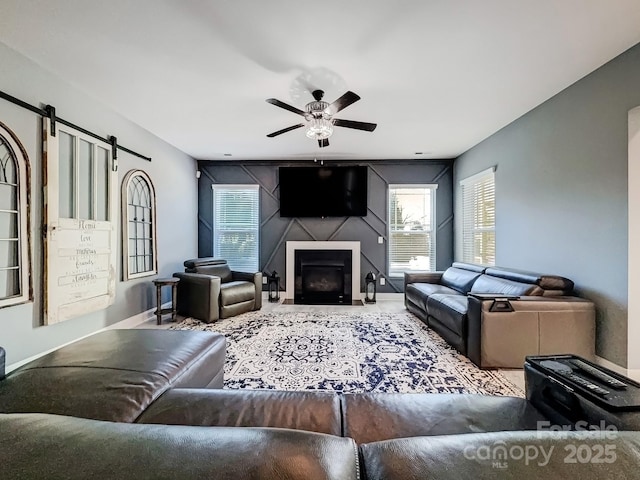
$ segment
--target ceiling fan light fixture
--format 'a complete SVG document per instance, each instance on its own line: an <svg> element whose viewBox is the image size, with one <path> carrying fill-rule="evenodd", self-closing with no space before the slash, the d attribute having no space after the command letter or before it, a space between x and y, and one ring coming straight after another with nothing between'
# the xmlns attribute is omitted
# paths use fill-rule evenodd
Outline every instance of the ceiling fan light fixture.
<svg viewBox="0 0 640 480"><path fill-rule="evenodd" d="M330 105L329 103L319 100L321 101L315 101L311 102L306 105L306 112L314 114L318 114L328 109Z"/></svg>
<svg viewBox="0 0 640 480"><path fill-rule="evenodd" d="M267 137L272 138L296 129L306 127L306 137L317 141L319 148L329 147L329 138L333 133L334 126L373 132L378 124L333 118L334 115L360 99L354 92L348 91L336 100L330 104L322 100L324 95L322 90L316 89L312 93L314 100L305 105L305 110L302 110L273 98L266 98L266 102L301 116L305 119L306 123L301 123L267 134Z"/></svg>
<svg viewBox="0 0 640 480"><path fill-rule="evenodd" d="M313 118L309 121L309 125L306 134L307 137L312 139L321 140L329 138L333 132L333 126L332 122L324 118L320 117L321 118Z"/></svg>

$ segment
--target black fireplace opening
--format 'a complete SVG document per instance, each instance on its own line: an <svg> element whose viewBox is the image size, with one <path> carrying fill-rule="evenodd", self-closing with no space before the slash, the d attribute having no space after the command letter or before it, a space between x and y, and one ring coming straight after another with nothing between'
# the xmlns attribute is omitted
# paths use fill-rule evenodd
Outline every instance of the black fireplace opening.
<svg viewBox="0 0 640 480"><path fill-rule="evenodd" d="M294 303L303 304L352 304L352 299L351 283L352 279L352 250L295 250L295 282Z"/></svg>

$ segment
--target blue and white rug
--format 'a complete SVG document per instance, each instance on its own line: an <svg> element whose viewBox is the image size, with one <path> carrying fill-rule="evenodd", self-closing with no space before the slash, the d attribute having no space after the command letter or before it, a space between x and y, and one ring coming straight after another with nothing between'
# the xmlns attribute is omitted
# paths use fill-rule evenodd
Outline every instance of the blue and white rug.
<svg viewBox="0 0 640 480"><path fill-rule="evenodd" d="M391 392L466 393L523 396L522 390L497 371L480 370L427 327L411 313L342 313L296 312L278 313L257 311L244 314L210 324L188 319L169 328L176 330L191 330L214 331L224 334L228 340L225 370L225 389L330 390L345 392Z"/></svg>

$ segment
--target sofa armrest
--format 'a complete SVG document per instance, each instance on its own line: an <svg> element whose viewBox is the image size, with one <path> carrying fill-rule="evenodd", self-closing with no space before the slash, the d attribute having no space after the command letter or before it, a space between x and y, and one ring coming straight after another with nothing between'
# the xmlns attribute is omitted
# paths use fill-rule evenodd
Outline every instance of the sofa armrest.
<svg viewBox="0 0 640 480"><path fill-rule="evenodd" d="M612 432L604 431L600 432L570 431L534 431L497 432L403 438L380 442L365 443L359 446L360 457L367 479L508 479L532 480L542 478L568 479L611 478L631 478L638 465L638 445L640 433L629 431ZM588 457L589 461L570 463L570 452L578 450L590 452L606 451L614 458L608 463L597 463L594 457ZM515 460L513 452L526 451Z"/></svg>
<svg viewBox="0 0 640 480"><path fill-rule="evenodd" d="M177 312L181 315L192 317L205 322L210 323L219 319L219 302L221 281L220 277L195 273L174 273L173 276L180 279L177 288Z"/></svg>
<svg viewBox="0 0 640 480"><path fill-rule="evenodd" d="M477 365L482 368L522 368L525 356L550 354L571 353L591 359L595 352L595 306L591 301L577 297L567 296L550 297L534 296L522 296L518 299L508 301L513 311L490 311L494 300L468 296L467 356ZM496 294L499 298L504 296Z"/></svg>
<svg viewBox="0 0 640 480"><path fill-rule="evenodd" d="M134 479L178 479L182 480L227 479L239 480L285 478L291 480L356 480L360 478L356 444L352 439L300 430L269 428L244 428L226 427L208 428L173 425L150 425L107 422L55 415L37 414L0 414L0 442L1 474L3 479L86 479L97 478L105 480Z"/></svg>
<svg viewBox="0 0 640 480"><path fill-rule="evenodd" d="M405 288L410 283L426 283L439 284L441 280L442 276L444 272L440 271L435 272L423 271L414 271L410 272L404 272L404 284Z"/></svg>
<svg viewBox="0 0 640 480"><path fill-rule="evenodd" d="M254 283L255 287L255 305L254 310L259 310L262 306L262 272L251 273L232 271L232 279L235 281L246 281Z"/></svg>

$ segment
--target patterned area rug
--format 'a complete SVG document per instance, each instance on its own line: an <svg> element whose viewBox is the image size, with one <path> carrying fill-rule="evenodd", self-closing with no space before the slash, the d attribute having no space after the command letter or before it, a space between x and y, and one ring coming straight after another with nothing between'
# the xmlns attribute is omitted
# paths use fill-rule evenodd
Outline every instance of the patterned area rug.
<svg viewBox="0 0 640 480"><path fill-rule="evenodd" d="M497 371L480 370L467 359L459 354L411 313L344 313L296 312L278 313L257 311L207 324L191 319L187 319L169 329L213 331L224 334L228 341L224 387L234 389L323 390L346 392L393 392L470 393L523 396L522 390Z"/></svg>

